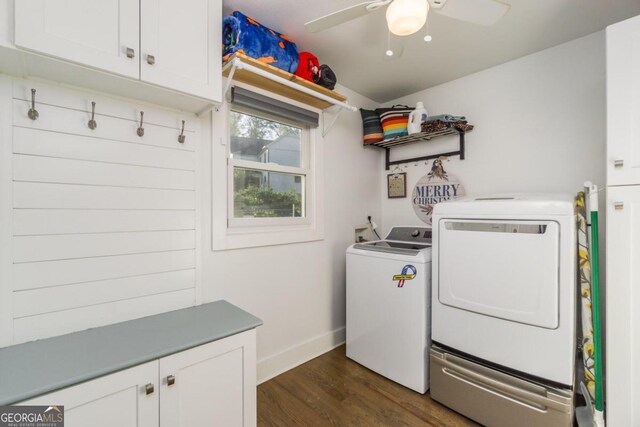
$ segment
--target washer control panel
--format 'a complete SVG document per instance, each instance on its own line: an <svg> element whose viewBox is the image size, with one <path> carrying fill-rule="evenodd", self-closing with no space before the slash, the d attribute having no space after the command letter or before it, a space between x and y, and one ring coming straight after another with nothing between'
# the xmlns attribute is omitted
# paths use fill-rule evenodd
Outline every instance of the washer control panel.
<svg viewBox="0 0 640 427"><path fill-rule="evenodd" d="M385 239L386 240L403 241L420 243L427 244L431 244L432 238L432 231L431 227L392 227Z"/></svg>

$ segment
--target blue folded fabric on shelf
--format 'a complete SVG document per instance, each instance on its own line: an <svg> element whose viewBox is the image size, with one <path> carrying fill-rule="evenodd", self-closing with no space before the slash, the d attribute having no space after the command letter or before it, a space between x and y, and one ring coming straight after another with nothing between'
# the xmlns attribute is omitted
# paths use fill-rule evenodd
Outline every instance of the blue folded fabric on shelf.
<svg viewBox="0 0 640 427"><path fill-rule="evenodd" d="M299 56L296 44L288 37L262 25L255 20L235 10L231 15L224 18L223 23L223 60L227 60L232 55L237 52L290 73L295 73L298 67Z"/></svg>
<svg viewBox="0 0 640 427"><path fill-rule="evenodd" d="M457 116L446 114L440 114L442 115L437 115L426 117L428 118L424 121L430 121L439 120L445 122L455 122L466 121L466 117L464 116Z"/></svg>

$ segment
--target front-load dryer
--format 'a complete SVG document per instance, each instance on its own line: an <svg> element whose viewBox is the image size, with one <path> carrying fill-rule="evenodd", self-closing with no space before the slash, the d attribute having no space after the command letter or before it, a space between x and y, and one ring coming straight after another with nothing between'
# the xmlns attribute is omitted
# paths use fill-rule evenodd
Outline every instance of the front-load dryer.
<svg viewBox="0 0 640 427"><path fill-rule="evenodd" d="M511 414L533 421L540 417L533 425L565 425L566 420L571 419L576 340L575 328L576 304L576 222L572 196L509 195L478 198L469 197L436 205L433 216L433 282L432 325L433 349L431 357L432 375L432 397L487 425L498 425L515 420L496 417L484 418L483 408L502 408L500 416ZM469 409L472 403L459 393L475 396L476 409ZM554 417L540 415L552 413L563 422L558 423Z"/></svg>

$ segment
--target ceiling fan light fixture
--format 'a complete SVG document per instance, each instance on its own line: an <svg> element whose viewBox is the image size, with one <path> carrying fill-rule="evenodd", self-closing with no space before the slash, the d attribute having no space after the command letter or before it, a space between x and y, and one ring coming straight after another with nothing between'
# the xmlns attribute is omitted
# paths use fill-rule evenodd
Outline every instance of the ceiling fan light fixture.
<svg viewBox="0 0 640 427"><path fill-rule="evenodd" d="M386 19L390 32L398 36L407 36L415 33L423 27L426 21L429 8L429 4L427 0L394 0L388 7L386 11Z"/></svg>

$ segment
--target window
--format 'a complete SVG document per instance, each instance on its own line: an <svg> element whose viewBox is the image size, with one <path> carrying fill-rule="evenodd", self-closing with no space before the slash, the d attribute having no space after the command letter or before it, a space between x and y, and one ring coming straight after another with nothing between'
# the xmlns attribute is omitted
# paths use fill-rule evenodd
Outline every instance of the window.
<svg viewBox="0 0 640 427"><path fill-rule="evenodd" d="M309 147L310 143L310 130L308 126L247 108L233 105L229 111L228 196L228 228L241 227L302 225L310 223L307 204L309 195L310 169Z"/></svg>
<svg viewBox="0 0 640 427"><path fill-rule="evenodd" d="M222 250L316 241L324 238L323 187L324 166L323 161L324 144L319 130L320 110L298 102L240 82L234 82L229 98L211 116L211 143L204 146L211 149L211 249Z"/></svg>

